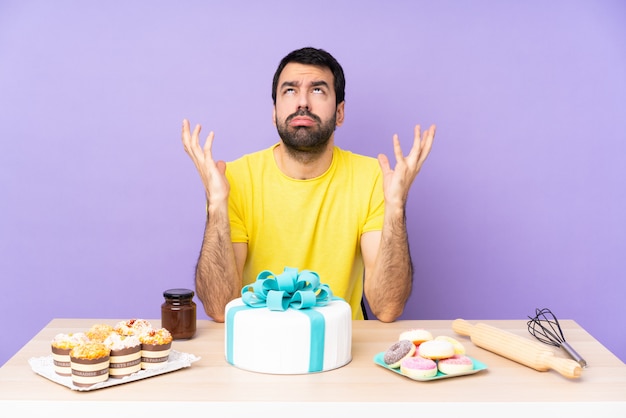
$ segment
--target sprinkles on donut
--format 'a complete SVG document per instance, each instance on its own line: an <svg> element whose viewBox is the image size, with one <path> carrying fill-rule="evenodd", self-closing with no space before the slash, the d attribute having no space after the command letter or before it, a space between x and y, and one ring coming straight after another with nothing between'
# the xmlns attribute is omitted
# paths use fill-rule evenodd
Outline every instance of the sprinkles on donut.
<svg viewBox="0 0 626 418"><path fill-rule="evenodd" d="M415 352L416 347L411 341L407 340L400 340L392 345L384 354L383 360L388 367L393 368L399 368L402 360L405 358L413 356Z"/></svg>

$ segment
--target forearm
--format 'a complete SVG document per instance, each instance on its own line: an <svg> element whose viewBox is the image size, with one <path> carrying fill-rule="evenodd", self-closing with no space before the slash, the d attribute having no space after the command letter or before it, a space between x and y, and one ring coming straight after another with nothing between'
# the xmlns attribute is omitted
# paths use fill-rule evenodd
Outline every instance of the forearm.
<svg viewBox="0 0 626 418"><path fill-rule="evenodd" d="M374 315L383 322L391 322L397 319L402 313L412 289L413 269L406 227L405 208L386 208L380 244L374 267L369 275L366 271L365 291L369 305Z"/></svg>
<svg viewBox="0 0 626 418"><path fill-rule="evenodd" d="M204 307L206 314L218 322L223 322L225 305L234 298L238 297L241 289L241 279L237 272L231 237L227 208L213 209L209 207L203 241L196 269L196 292Z"/></svg>

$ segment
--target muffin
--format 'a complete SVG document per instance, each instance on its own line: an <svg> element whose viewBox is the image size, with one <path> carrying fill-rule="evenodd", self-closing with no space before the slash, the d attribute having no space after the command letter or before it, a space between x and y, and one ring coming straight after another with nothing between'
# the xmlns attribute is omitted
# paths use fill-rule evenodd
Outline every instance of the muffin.
<svg viewBox="0 0 626 418"><path fill-rule="evenodd" d="M62 376L71 376L70 352L72 348L81 343L87 342L88 338L84 333L71 333L69 334L57 334L51 342L51 348L53 360L54 370L56 373Z"/></svg>
<svg viewBox="0 0 626 418"><path fill-rule="evenodd" d="M147 333L140 336L139 338L141 342L141 369L156 369L164 367L167 363L169 356L171 345L173 339L171 334L166 328L159 328L161 329L152 330Z"/></svg>
<svg viewBox="0 0 626 418"><path fill-rule="evenodd" d="M93 324L89 330L85 333L90 340L96 342L102 342L114 331L113 327L107 324Z"/></svg>
<svg viewBox="0 0 626 418"><path fill-rule="evenodd" d="M123 336L113 332L103 343L110 349L109 374L109 378L123 378L141 370L141 343L137 336Z"/></svg>
<svg viewBox="0 0 626 418"><path fill-rule="evenodd" d="M118 322L114 327L115 332L121 335L128 336L134 335L138 337L152 330L152 326L149 321L142 319L130 319L130 320Z"/></svg>
<svg viewBox="0 0 626 418"><path fill-rule="evenodd" d="M86 387L108 380L109 376L110 350L105 344L101 342L89 341L75 346L70 350L71 373L72 381L75 386Z"/></svg>

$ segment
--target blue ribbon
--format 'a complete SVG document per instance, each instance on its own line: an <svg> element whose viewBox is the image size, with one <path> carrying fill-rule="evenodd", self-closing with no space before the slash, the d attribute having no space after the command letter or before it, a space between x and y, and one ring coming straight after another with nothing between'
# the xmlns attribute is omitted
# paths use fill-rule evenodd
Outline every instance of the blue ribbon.
<svg viewBox="0 0 626 418"><path fill-rule="evenodd" d="M300 309L310 308L314 306L325 306L333 297L332 291L328 285L320 283L319 275L315 271L303 270L299 273L297 268L285 267L283 273L277 275L267 270L260 272L255 282L242 288L242 299L245 304L253 308L266 307L270 310L279 311L284 311L289 308Z"/></svg>

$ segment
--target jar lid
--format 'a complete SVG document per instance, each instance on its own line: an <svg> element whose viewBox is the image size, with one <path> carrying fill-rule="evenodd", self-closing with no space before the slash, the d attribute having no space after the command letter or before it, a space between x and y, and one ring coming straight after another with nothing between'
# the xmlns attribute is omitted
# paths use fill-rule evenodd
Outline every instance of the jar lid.
<svg viewBox="0 0 626 418"><path fill-rule="evenodd" d="M163 296L167 298L182 299L193 298L194 295L194 291L189 289L179 288L175 288L177 289L170 289L163 292Z"/></svg>

